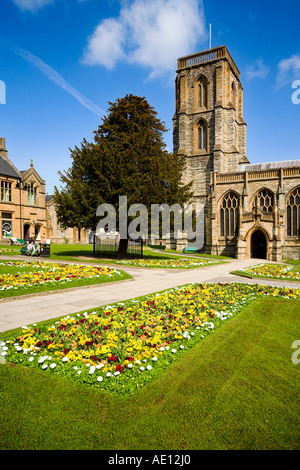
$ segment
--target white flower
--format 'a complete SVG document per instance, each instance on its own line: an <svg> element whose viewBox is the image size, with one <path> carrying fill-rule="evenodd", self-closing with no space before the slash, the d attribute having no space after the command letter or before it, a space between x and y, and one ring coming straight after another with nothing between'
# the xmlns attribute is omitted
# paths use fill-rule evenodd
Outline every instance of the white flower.
<svg viewBox="0 0 300 470"><path fill-rule="evenodd" d="M42 369L45 369L49 366L47 364L43 364Z"/></svg>
<svg viewBox="0 0 300 470"><path fill-rule="evenodd" d="M180 349L184 349L184 345L180 345Z"/></svg>
<svg viewBox="0 0 300 470"><path fill-rule="evenodd" d="M74 370L78 370L78 367L76 366L73 367Z"/></svg>
<svg viewBox="0 0 300 470"><path fill-rule="evenodd" d="M164 351L165 348L164 347L160 347L160 351Z"/></svg>
<svg viewBox="0 0 300 470"><path fill-rule="evenodd" d="M95 370L95 366L91 366L89 372L89 374L93 374Z"/></svg>
<svg viewBox="0 0 300 470"><path fill-rule="evenodd" d="M133 366L131 363L127 365L128 366L126 367L131 369Z"/></svg>
<svg viewBox="0 0 300 470"><path fill-rule="evenodd" d="M149 364L147 367L147 370L151 370L152 368L151 364L150 366Z"/></svg>
<svg viewBox="0 0 300 470"><path fill-rule="evenodd" d="M176 349L171 349L173 350L170 352L175 353L177 352Z"/></svg>
<svg viewBox="0 0 300 470"><path fill-rule="evenodd" d="M68 362L69 358L66 356L64 357L63 357L62 361L64 362Z"/></svg>
<svg viewBox="0 0 300 470"><path fill-rule="evenodd" d="M32 355L31 357L29 357L28 361L31 362L35 359L34 358Z"/></svg>
<svg viewBox="0 0 300 470"><path fill-rule="evenodd" d="M106 375L106 377L110 377L112 375L111 372L108 372Z"/></svg>
<svg viewBox="0 0 300 470"><path fill-rule="evenodd" d="M114 372L115 377L116 376L121 374L119 373L121 372L118 371Z"/></svg>
<svg viewBox="0 0 300 470"><path fill-rule="evenodd" d="M100 377L97 377L97 381L99 382L103 381L103 377L102 376L98 376Z"/></svg>
<svg viewBox="0 0 300 470"><path fill-rule="evenodd" d="M56 363L52 363L50 366L51 369L54 369L56 367Z"/></svg>
<svg viewBox="0 0 300 470"><path fill-rule="evenodd" d="M152 359L152 361L155 361L153 362L157 361L157 357L155 355Z"/></svg>
<svg viewBox="0 0 300 470"><path fill-rule="evenodd" d="M142 365L140 368L141 371L144 371L145 369Z"/></svg>

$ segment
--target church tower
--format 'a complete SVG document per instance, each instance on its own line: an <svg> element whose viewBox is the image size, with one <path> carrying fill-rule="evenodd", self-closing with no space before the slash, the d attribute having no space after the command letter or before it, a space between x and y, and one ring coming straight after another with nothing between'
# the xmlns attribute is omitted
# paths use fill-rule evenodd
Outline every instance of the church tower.
<svg viewBox="0 0 300 470"><path fill-rule="evenodd" d="M175 153L186 158L186 169L183 182L193 181L193 188L195 200L200 203L206 204L210 189L211 173L225 173L238 171L242 164L250 163L246 157L246 124L243 118L243 92L239 71L226 47L222 46L178 59L178 65L176 81L176 108L173 120L173 145Z"/></svg>

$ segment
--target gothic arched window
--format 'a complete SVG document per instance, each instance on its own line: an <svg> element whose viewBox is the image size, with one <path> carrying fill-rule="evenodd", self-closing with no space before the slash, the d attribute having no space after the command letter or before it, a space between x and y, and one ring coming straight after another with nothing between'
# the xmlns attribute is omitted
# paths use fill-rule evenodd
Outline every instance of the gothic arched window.
<svg viewBox="0 0 300 470"><path fill-rule="evenodd" d="M254 199L253 204L253 208L258 207L261 211L266 212L271 212L273 211L274 203L274 195L270 190L266 189L261 189L258 193Z"/></svg>
<svg viewBox="0 0 300 470"><path fill-rule="evenodd" d="M201 77L198 82L198 107L207 109L208 105L208 85L207 80L205 77Z"/></svg>
<svg viewBox="0 0 300 470"><path fill-rule="evenodd" d="M207 135L208 131L207 129L207 125L204 121L200 121L198 124L197 130L198 136L197 134L198 150L206 150L208 149L207 142Z"/></svg>
<svg viewBox="0 0 300 470"><path fill-rule="evenodd" d="M287 201L287 236L300 237L300 186L292 192Z"/></svg>
<svg viewBox="0 0 300 470"><path fill-rule="evenodd" d="M239 196L235 192L231 191L224 196L221 202L220 207L220 228L221 236L238 236L239 230L239 212L240 200Z"/></svg>

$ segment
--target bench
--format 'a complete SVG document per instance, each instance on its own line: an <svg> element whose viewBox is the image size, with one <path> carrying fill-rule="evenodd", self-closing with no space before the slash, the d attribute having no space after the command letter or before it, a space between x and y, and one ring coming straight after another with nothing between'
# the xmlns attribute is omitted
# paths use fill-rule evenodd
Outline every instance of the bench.
<svg viewBox="0 0 300 470"><path fill-rule="evenodd" d="M183 249L183 253L195 253L200 252L200 249L195 247L186 247Z"/></svg>
<svg viewBox="0 0 300 470"><path fill-rule="evenodd" d="M15 237L11 237L10 241L11 243L11 245L25 245L26 243L27 242L23 239L16 239Z"/></svg>
<svg viewBox="0 0 300 470"><path fill-rule="evenodd" d="M29 255L31 256L40 256L40 252L39 245L35 244L35 250L34 252ZM23 246L25 247L22 247L20 251L21 255L25 255L27 252L27 246Z"/></svg>

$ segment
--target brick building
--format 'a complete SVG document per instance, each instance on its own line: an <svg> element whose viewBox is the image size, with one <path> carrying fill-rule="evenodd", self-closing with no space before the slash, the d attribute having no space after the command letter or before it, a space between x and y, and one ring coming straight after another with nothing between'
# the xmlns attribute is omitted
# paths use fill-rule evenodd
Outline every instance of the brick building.
<svg viewBox="0 0 300 470"><path fill-rule="evenodd" d="M89 243L89 230L84 230L77 228L64 228L57 220L55 206L53 196L45 195L45 182L36 171L31 160L29 169L20 171L14 165L12 161L8 158L8 154L5 144L5 140L2 136L0 139L0 183L1 187L0 204L1 227L0 242L8 242L11 237L28 241L30 238L34 238L36 242L45 242L48 238L53 243Z"/></svg>
<svg viewBox="0 0 300 470"><path fill-rule="evenodd" d="M28 240L33 237L36 241L45 241L46 237L46 220L45 197L45 182L36 171L31 160L30 167L26 170L18 170L8 157L7 151L5 147L5 140L2 136L0 139L0 182L1 186L0 205L1 227L0 240L6 240L12 237Z"/></svg>
<svg viewBox="0 0 300 470"><path fill-rule="evenodd" d="M253 257L278 261L285 259L300 259L300 160L266 163L251 165L246 156L246 124L243 118L243 91L239 71L226 47L223 46L178 59L178 67L175 85L176 108L173 120L173 134L174 152L185 157L187 165L184 177L185 182L193 181L194 199L195 206L202 213L203 237L202 251L213 254L222 254L244 259Z"/></svg>

